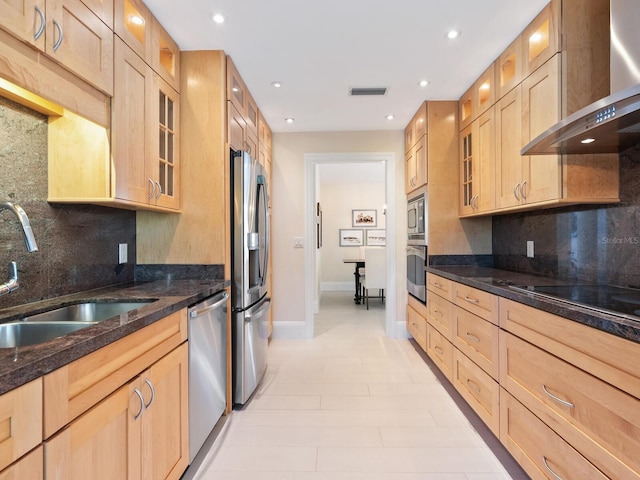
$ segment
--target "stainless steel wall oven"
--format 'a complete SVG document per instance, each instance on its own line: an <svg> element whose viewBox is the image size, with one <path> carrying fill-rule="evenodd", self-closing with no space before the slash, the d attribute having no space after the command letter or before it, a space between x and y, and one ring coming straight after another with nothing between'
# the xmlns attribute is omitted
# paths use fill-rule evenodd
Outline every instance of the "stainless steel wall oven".
<svg viewBox="0 0 640 480"><path fill-rule="evenodd" d="M407 248L407 287L408 293L426 305L426 273L425 269L427 258L427 245L417 246L409 245Z"/></svg>

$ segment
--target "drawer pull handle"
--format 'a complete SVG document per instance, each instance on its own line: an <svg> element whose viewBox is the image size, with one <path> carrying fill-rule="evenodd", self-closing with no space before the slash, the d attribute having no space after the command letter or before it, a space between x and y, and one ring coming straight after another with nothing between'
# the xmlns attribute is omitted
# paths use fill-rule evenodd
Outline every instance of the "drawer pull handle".
<svg viewBox="0 0 640 480"><path fill-rule="evenodd" d="M434 347L435 352L439 354L439 355L443 355L444 352L443 351L441 347L437 346Z"/></svg>
<svg viewBox="0 0 640 480"><path fill-rule="evenodd" d="M543 463L545 467L553 476L557 480L564 480L563 478L558 475L552 470L548 464L547 459L544 455L543 457Z"/></svg>
<svg viewBox="0 0 640 480"><path fill-rule="evenodd" d="M463 298L468 302L476 304L478 304L480 303L479 300L476 299L472 297L466 296Z"/></svg>
<svg viewBox="0 0 640 480"><path fill-rule="evenodd" d="M434 314L435 314L441 317L443 316L443 312L442 312L438 310L434 310Z"/></svg>
<svg viewBox="0 0 640 480"><path fill-rule="evenodd" d="M481 390L479 386L474 382L469 379L467 379L466 382L470 389L478 394L482 393L481 392Z"/></svg>
<svg viewBox="0 0 640 480"><path fill-rule="evenodd" d="M574 408L575 406L574 404L560 398L550 393L545 384L542 385L543 390L550 398L564 406L566 406L570 408Z"/></svg>
<svg viewBox="0 0 640 480"><path fill-rule="evenodd" d="M151 397L149 402L147 403L149 404L145 404L145 409L149 408L152 404L155 398L155 390L150 380L146 379L145 378L145 383L149 386L151 393Z"/></svg>
<svg viewBox="0 0 640 480"><path fill-rule="evenodd" d="M37 41L42 35L44 31L45 27L45 18L43 13L40 8L36 5L34 8L35 8L36 15L37 14L40 21L40 25L36 32L34 34L34 41Z"/></svg>
<svg viewBox="0 0 640 480"><path fill-rule="evenodd" d="M438 282L434 282L434 284L433 285L438 288L443 288L443 286Z"/></svg>
<svg viewBox="0 0 640 480"><path fill-rule="evenodd" d="M141 403L139 412L134 416L134 420L137 420L143 412L145 408L145 405L144 398L140 390L136 387L133 392L139 397Z"/></svg>
<svg viewBox="0 0 640 480"><path fill-rule="evenodd" d="M481 339L469 332L466 332L466 337L470 339L472 341L476 343L480 343Z"/></svg>

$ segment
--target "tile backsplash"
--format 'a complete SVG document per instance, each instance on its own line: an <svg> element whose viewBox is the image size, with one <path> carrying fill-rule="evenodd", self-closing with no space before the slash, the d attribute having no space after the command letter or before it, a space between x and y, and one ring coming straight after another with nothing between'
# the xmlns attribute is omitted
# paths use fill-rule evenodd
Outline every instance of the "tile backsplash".
<svg viewBox="0 0 640 480"><path fill-rule="evenodd" d="M516 271L557 277L583 283L602 283L625 286L640 286L640 144L620 154L620 203L612 205L567 207L493 217L493 254L495 267ZM529 240L534 241L535 257L526 258L526 244Z"/></svg>
<svg viewBox="0 0 640 480"><path fill-rule="evenodd" d="M136 215L134 211L87 205L51 204L47 203L47 117L6 99L0 98L0 201L10 200L21 205L28 215L39 249L33 253L27 253L18 222L9 211L0 211L0 284L8 278L8 265L10 261L17 261L20 286L15 292L0 297L0 309L65 294L133 280L136 254ZM128 243L129 264L118 265L118 243Z"/></svg>

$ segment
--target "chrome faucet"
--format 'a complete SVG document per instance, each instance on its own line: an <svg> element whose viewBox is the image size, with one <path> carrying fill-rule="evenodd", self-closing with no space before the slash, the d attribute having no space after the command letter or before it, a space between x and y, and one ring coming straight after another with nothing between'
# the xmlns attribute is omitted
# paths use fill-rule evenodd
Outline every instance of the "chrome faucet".
<svg viewBox="0 0 640 480"><path fill-rule="evenodd" d="M15 214L20 222L22 229L22 231L28 253L38 251L38 249L29 220L24 210L17 204L10 202L0 202L0 210L8 210Z"/></svg>
<svg viewBox="0 0 640 480"><path fill-rule="evenodd" d="M24 210L18 205L11 202L0 202L0 210L8 210L15 214L20 223L27 250L29 252L36 252L38 249L29 220ZM10 293L19 288L17 265L16 262L9 262L9 278L7 281L0 285L0 296Z"/></svg>

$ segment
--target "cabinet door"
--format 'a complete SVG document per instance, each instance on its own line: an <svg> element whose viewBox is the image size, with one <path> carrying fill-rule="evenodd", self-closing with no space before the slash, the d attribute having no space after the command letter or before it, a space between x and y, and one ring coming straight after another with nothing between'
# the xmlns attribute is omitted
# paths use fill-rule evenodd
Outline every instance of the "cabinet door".
<svg viewBox="0 0 640 480"><path fill-rule="evenodd" d="M492 107L495 102L495 93L494 80L495 76L493 62L474 83L474 90L473 94L475 115L480 115Z"/></svg>
<svg viewBox="0 0 640 480"><path fill-rule="evenodd" d="M47 0L46 53L73 72L109 95L113 95L113 32L86 6L79 0Z"/></svg>
<svg viewBox="0 0 640 480"><path fill-rule="evenodd" d="M38 448L23 457L15 463L1 472L0 473L0 480L22 480L26 479L31 480L43 480L44 471L43 448L44 447L40 446Z"/></svg>
<svg viewBox="0 0 640 480"><path fill-rule="evenodd" d="M140 475L139 453L136 446L140 443L140 431L141 418L137 415L143 412L144 408L142 401L134 390L140 389L136 382L122 387L93 408L75 420L59 433L45 442L45 479L50 480L84 480L139 479Z"/></svg>
<svg viewBox="0 0 640 480"><path fill-rule="evenodd" d="M152 17L152 32L151 39L152 49L151 54L152 58L151 65L155 72L159 74L176 92L180 92L180 53L179 48L175 42L158 21Z"/></svg>
<svg viewBox="0 0 640 480"><path fill-rule="evenodd" d="M152 87L152 70L137 54L117 38L115 46L115 93L112 103L113 114L112 127L112 146L115 175L115 197L120 199L146 205L156 187L146 173L145 159L149 156L148 150L151 144L148 122L150 94Z"/></svg>
<svg viewBox="0 0 640 480"><path fill-rule="evenodd" d="M238 110L234 102L228 102L228 141L231 148L235 150L243 150L245 147L244 143L245 133L245 121L241 114Z"/></svg>
<svg viewBox="0 0 640 480"><path fill-rule="evenodd" d="M0 26L22 40L44 51L45 45L45 0L4 0L0 2Z"/></svg>
<svg viewBox="0 0 640 480"><path fill-rule="evenodd" d="M553 0L546 6L521 34L521 40L523 51L523 78L533 72L555 54L560 49L560 6L561 2L557 0Z"/></svg>
<svg viewBox="0 0 640 480"><path fill-rule="evenodd" d="M459 101L459 110L460 124L459 126L461 130L469 126L476 116L474 109L473 103L473 99L474 85L472 85L461 97Z"/></svg>
<svg viewBox="0 0 640 480"><path fill-rule="evenodd" d="M496 77L495 86L496 84L496 100L498 100L508 93L512 89L522 81L522 53L521 38L519 35L504 51L497 60L495 73Z"/></svg>
<svg viewBox="0 0 640 480"><path fill-rule="evenodd" d="M503 208L518 205L521 200L520 190L522 179L522 158L520 154L521 144L521 117L522 113L521 102L521 88L518 86L501 99L496 105L495 113L496 129L496 178L495 182L496 192L496 208Z"/></svg>
<svg viewBox="0 0 640 480"><path fill-rule="evenodd" d="M495 134L495 109L492 107L479 117L474 123L475 138L476 142L475 151L474 175L475 199L474 205L476 213L484 213L494 210L495 206L495 145L496 141Z"/></svg>
<svg viewBox="0 0 640 480"><path fill-rule="evenodd" d="M152 77L153 81L152 96L153 100L150 105L155 105L155 116L149 116L149 121L155 117L156 123L150 127L155 132L147 149L149 155L147 163L147 176L152 179L156 186L156 190L150 202L158 206L176 210L180 208L179 157L179 95L170 85L154 73Z"/></svg>
<svg viewBox="0 0 640 480"><path fill-rule="evenodd" d="M560 55L556 55L533 73L522 82L522 144L524 145L552 126L560 120ZM523 173L522 195L526 203L538 202L557 199L562 196L561 185L561 155L537 155L523 157Z"/></svg>
<svg viewBox="0 0 640 480"><path fill-rule="evenodd" d="M412 191L416 188L417 173L416 152L414 146L405 154L405 189L406 193L410 193Z"/></svg>
<svg viewBox="0 0 640 480"><path fill-rule="evenodd" d="M42 379L37 379L0 396L0 429L2 440L0 444L0 470L4 468L37 446L42 440L42 427L43 423L42 416Z"/></svg>
<svg viewBox="0 0 640 480"><path fill-rule="evenodd" d="M459 136L460 142L459 150L460 154L460 216L472 215L475 211L475 205L476 193L474 179L474 169L475 165L474 156L474 139L475 139L473 123L461 131Z"/></svg>
<svg viewBox="0 0 640 480"><path fill-rule="evenodd" d="M422 135L419 139L414 148L415 152L416 170L416 180L417 186L427 185L428 181L427 149L427 135Z"/></svg>
<svg viewBox="0 0 640 480"><path fill-rule="evenodd" d="M143 414L142 455L142 479L179 479L186 468L189 460L188 441L188 359L187 342L183 344L164 357L140 376L143 382L143 395L147 405Z"/></svg>
<svg viewBox="0 0 640 480"><path fill-rule="evenodd" d="M406 321L407 329L411 335L422 349L426 352L427 348L427 321L419 313L414 310L411 306L407 305L407 317Z"/></svg>
<svg viewBox="0 0 640 480"><path fill-rule="evenodd" d="M230 100L240 114L244 117L246 102L246 87L239 73L230 57L227 57L227 99Z"/></svg>
<svg viewBox="0 0 640 480"><path fill-rule="evenodd" d="M141 0L114 0L114 31L117 35L122 40L141 57L148 63L152 64L151 55L151 39L152 17L150 12Z"/></svg>
<svg viewBox="0 0 640 480"><path fill-rule="evenodd" d="M111 31L114 27L114 0L82 0L85 5L90 8L92 12L96 15L108 26Z"/></svg>

